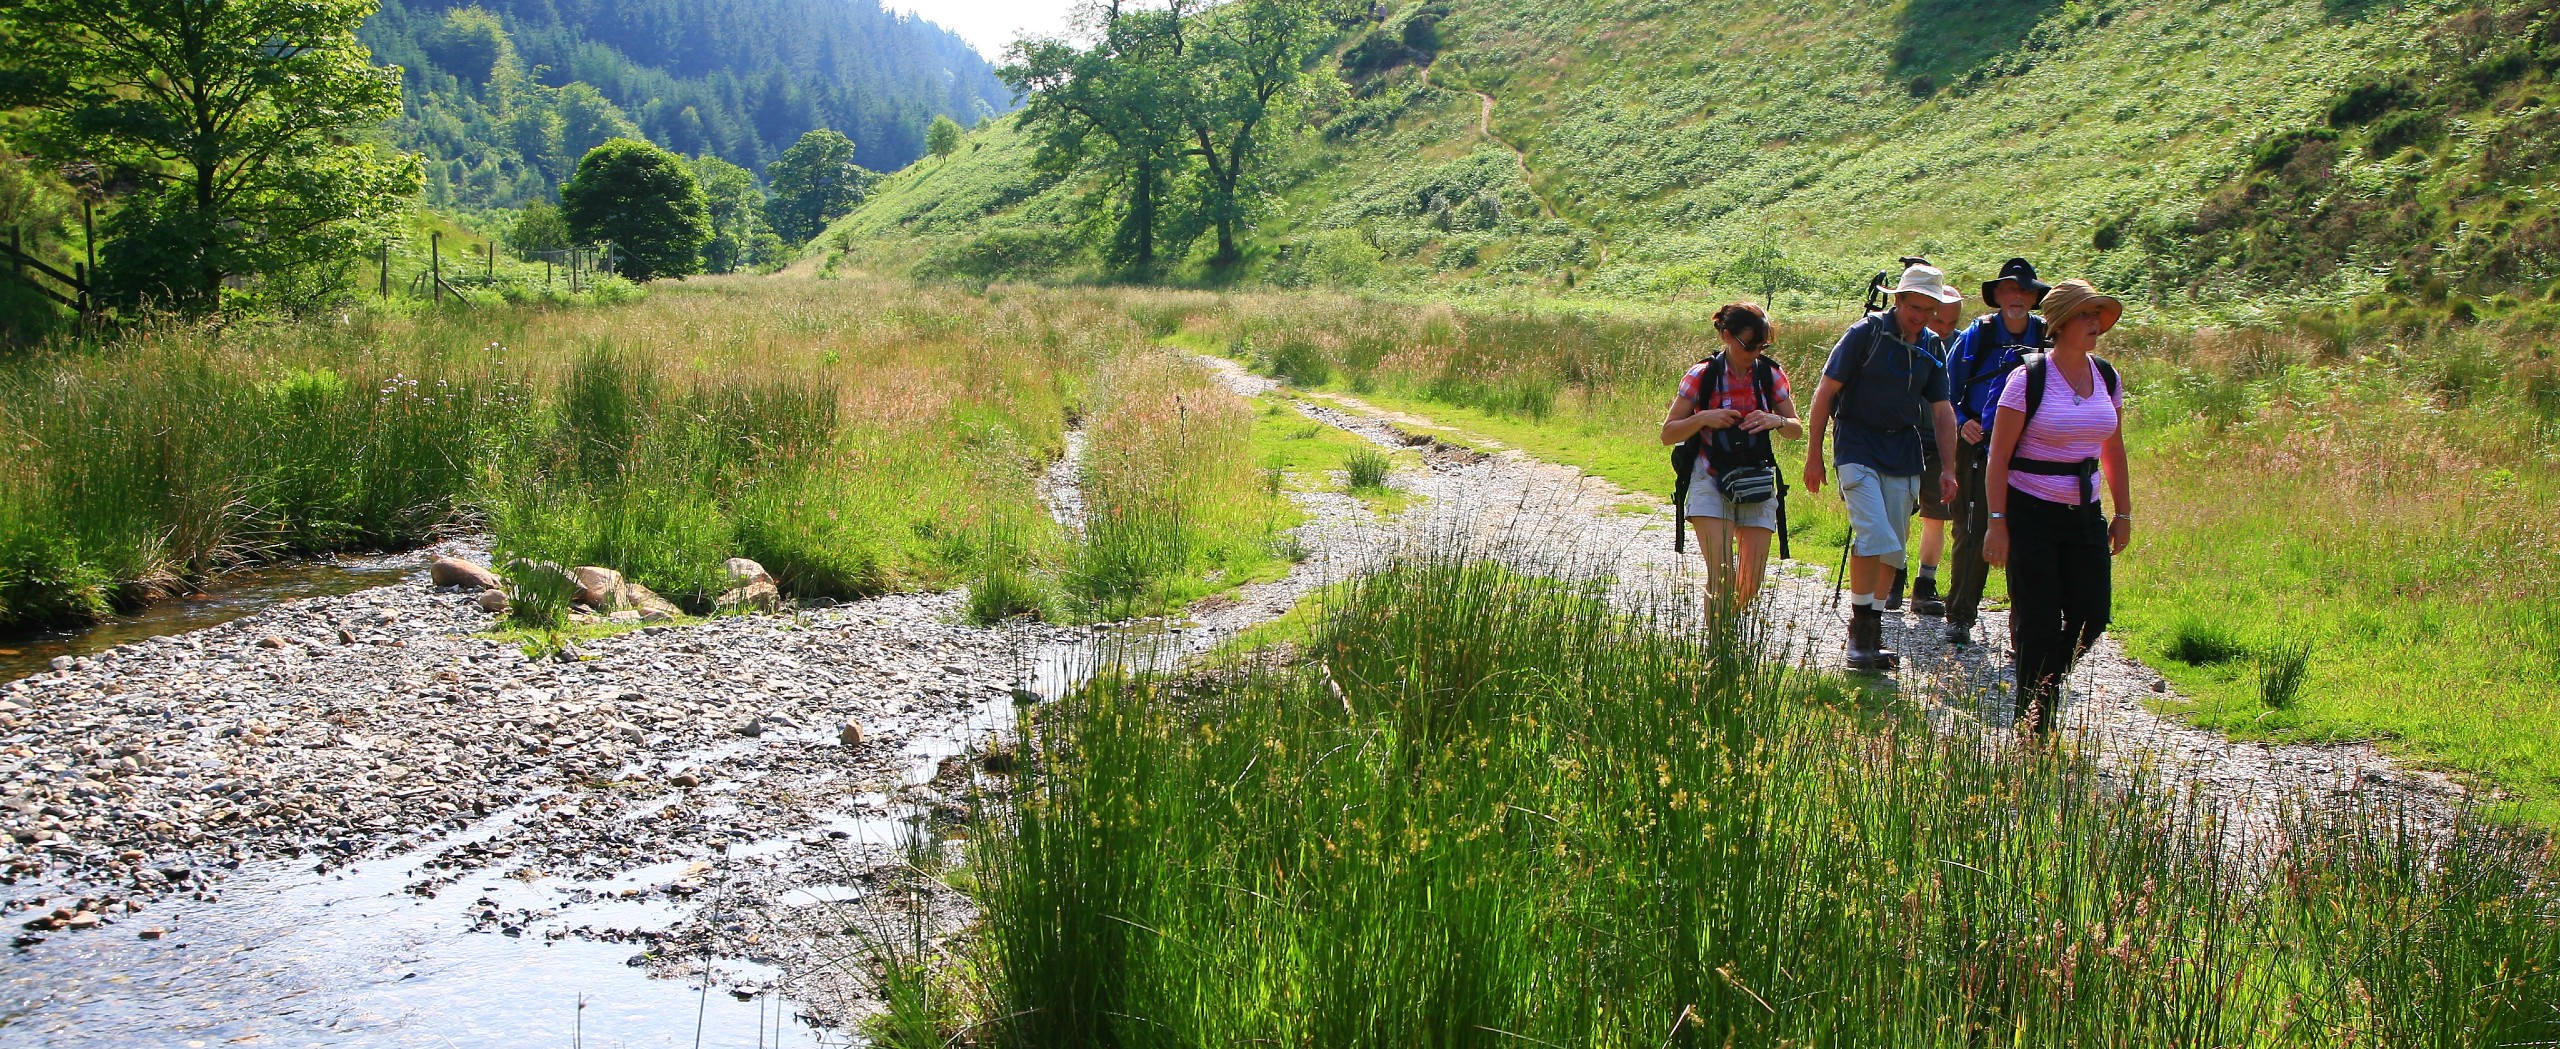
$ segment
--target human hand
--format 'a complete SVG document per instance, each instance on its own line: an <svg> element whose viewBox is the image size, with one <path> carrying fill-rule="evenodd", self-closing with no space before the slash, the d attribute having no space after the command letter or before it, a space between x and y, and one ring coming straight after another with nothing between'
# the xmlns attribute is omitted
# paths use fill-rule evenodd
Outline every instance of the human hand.
<svg viewBox="0 0 2560 1049"><path fill-rule="evenodd" d="M1986 531L1981 549L1982 557L1987 564L1998 566L2005 565L2009 543L2005 519L1995 519L1988 522Z"/></svg>
<svg viewBox="0 0 2560 1049"><path fill-rule="evenodd" d="M1980 444L1984 438L1984 433L1979 421L1967 420L1961 426L1960 433L1961 439L1970 444Z"/></svg>
<svg viewBox="0 0 2560 1049"><path fill-rule="evenodd" d="M1825 484L1826 472L1818 454L1808 457L1802 476L1804 486L1809 493L1818 494Z"/></svg>
<svg viewBox="0 0 2560 1049"><path fill-rule="evenodd" d="M1939 481L1941 492L1939 502L1946 504L1953 504L1958 500L1959 488L1953 469L1942 469Z"/></svg>
<svg viewBox="0 0 2560 1049"><path fill-rule="evenodd" d="M1739 424L1745 433L1760 433L1776 429L1784 425L1785 419L1770 412L1756 410L1744 416Z"/></svg>
<svg viewBox="0 0 2560 1049"><path fill-rule="evenodd" d="M1742 413L1731 409L1707 409L1696 413L1692 418L1703 420L1703 429L1719 429L1731 427L1743 418Z"/></svg>
<svg viewBox="0 0 2560 1049"><path fill-rule="evenodd" d="M2129 545L2132 532L2132 522L2130 518L2120 516L2112 519L2109 528L2111 554L2121 554Z"/></svg>

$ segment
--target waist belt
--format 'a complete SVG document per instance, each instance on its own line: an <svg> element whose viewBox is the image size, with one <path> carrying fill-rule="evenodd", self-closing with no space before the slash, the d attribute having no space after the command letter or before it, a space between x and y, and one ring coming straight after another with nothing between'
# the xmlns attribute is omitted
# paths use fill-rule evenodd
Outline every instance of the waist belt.
<svg viewBox="0 0 2560 1049"><path fill-rule="evenodd" d="M2094 503L2096 499L2094 481L2100 467L2099 459L2092 457L2072 462L2033 459L2014 455L2008 466L2014 472L2046 476L2075 477L2079 479L2080 501L2085 504Z"/></svg>

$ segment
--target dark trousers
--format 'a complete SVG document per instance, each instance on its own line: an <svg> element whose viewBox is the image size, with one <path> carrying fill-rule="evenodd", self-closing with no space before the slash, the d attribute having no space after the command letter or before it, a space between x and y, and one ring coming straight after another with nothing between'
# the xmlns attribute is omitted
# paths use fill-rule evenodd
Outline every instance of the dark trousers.
<svg viewBox="0 0 2560 1049"><path fill-rule="evenodd" d="M1981 445L1959 443L1957 452L1958 500L1952 508L1952 571L1944 597L1948 622L1970 626L1976 622L1989 567L1980 554L1988 523L1984 489L1987 466L1987 442Z"/></svg>
<svg viewBox="0 0 2560 1049"><path fill-rule="evenodd" d="M2061 685L2077 658L2096 642L2108 622L2111 605L2111 556L2106 522L2097 502L2074 506L2041 500L2012 488L2008 493L2007 516L2010 544L2008 571L2016 680L2015 698L2023 729L2032 710L2037 731L2054 729L2062 696Z"/></svg>

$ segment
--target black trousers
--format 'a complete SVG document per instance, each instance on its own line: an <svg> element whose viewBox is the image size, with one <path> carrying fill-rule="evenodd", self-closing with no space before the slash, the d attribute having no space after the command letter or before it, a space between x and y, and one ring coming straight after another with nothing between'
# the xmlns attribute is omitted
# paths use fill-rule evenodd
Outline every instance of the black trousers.
<svg viewBox="0 0 2560 1049"><path fill-rule="evenodd" d="M2022 729L2031 715L2037 731L2051 731L2057 723L2063 683L2077 659L2104 633L2111 611L2111 555L2106 521L2097 502L2077 506L2046 501L2013 489L2008 492L2007 517L2010 546L2008 568L2017 706Z"/></svg>
<svg viewBox="0 0 2560 1049"><path fill-rule="evenodd" d="M1987 580L1989 565L1982 559L1981 548L1988 524L1984 484L1987 471L1987 444L1958 444L1958 501L1953 505L1951 574L1945 594L1947 622L1969 626L1977 622L1979 608Z"/></svg>

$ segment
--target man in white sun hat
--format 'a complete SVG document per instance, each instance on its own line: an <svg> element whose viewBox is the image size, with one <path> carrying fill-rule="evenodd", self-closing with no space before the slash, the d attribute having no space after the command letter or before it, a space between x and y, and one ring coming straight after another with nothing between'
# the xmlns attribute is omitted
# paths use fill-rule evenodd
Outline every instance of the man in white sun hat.
<svg viewBox="0 0 2560 1049"><path fill-rule="evenodd" d="M1848 650L1850 670L1883 671L1898 667L1898 655L1883 646L1883 613L1892 579L1905 563L1909 524L1923 482L1935 484L1939 500L1953 502L1956 425L1948 394L1941 340L1927 327L1943 304L1961 299L1936 267L1910 264L1890 291L1894 306L1853 323L1832 351L1806 419L1809 451L1803 477L1807 492L1820 492L1826 477L1822 456L1823 435L1837 419L1834 458L1851 521L1852 541L1848 586L1854 596ZM1940 476L1925 479L1922 441L1935 441Z"/></svg>

